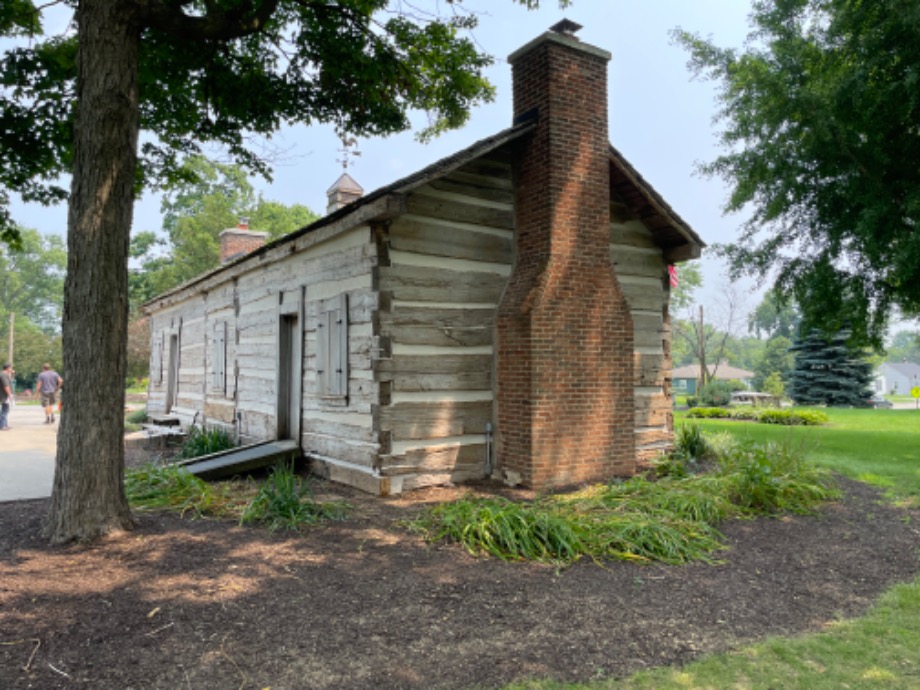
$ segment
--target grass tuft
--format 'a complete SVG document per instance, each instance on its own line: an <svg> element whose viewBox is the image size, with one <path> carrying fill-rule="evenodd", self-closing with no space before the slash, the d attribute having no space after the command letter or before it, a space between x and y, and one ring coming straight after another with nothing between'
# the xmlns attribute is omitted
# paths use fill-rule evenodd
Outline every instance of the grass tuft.
<svg viewBox="0 0 920 690"><path fill-rule="evenodd" d="M222 429L214 427L209 429L196 425L191 425L188 430L188 434L177 457L186 459L198 457L234 448L236 444L230 434Z"/></svg>
<svg viewBox="0 0 920 690"><path fill-rule="evenodd" d="M125 474L125 489L128 500L135 508L143 510L175 510L182 513L192 510L198 515L207 512L213 508L215 496L212 487L202 480L182 468L171 465L149 463L139 467L130 469Z"/></svg>
<svg viewBox="0 0 920 690"><path fill-rule="evenodd" d="M271 530L285 529L294 530L328 520L339 520L344 519L348 507L342 503L319 503L314 500L311 482L300 477L294 472L292 463L285 463L275 467L266 481L262 483L257 495L241 514L240 524L263 523Z"/></svg>

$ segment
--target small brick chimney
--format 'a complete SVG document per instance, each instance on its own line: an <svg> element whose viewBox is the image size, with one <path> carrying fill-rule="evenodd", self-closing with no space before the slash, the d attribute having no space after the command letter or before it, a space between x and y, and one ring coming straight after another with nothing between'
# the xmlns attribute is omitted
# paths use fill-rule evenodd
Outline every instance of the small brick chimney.
<svg viewBox="0 0 920 690"><path fill-rule="evenodd" d="M244 217L239 220L237 227L226 229L220 233L220 264L226 264L263 246L269 233L253 231L249 229L249 219Z"/></svg>
<svg viewBox="0 0 920 690"><path fill-rule="evenodd" d="M344 172L340 177L327 192L328 203L326 210L327 214L344 207L363 196L363 188L350 176Z"/></svg>
<svg viewBox="0 0 920 690"><path fill-rule="evenodd" d="M580 26L565 20L511 55L515 120L535 119L536 128L523 143L515 165L516 262L497 313L497 465L506 481L540 489L633 474L635 463L632 320L610 257L610 202L607 79L608 52L583 43L572 35Z"/></svg>

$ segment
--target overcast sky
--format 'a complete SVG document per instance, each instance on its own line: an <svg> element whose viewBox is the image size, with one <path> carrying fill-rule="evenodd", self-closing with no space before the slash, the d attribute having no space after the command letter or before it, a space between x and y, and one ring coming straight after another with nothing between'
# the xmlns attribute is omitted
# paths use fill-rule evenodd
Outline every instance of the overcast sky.
<svg viewBox="0 0 920 690"><path fill-rule="evenodd" d="M749 0L576 0L563 12L553 0L543 0L543 8L530 12L510 0L464 0L464 5L482 13L475 35L482 48L496 58L487 75L497 89L495 102L475 109L468 126L423 146L409 134L359 142L360 157L354 158L348 172L369 192L417 170L511 124L511 86L507 56L564 17L584 25L578 38L613 53L609 71L610 140L707 243L731 241L743 218L722 216L721 209L728 192L720 180L700 178L695 172L696 163L711 160L718 153L712 117L715 111L713 84L691 79L684 50L671 42L669 31L678 27L713 38L719 46L741 46L748 32ZM342 171L340 143L330 127L298 127L284 130L272 143L286 152L286 160L276 167L274 182L253 181L266 198L288 204L301 203L322 214L326 206L325 192ZM13 217L22 225L47 233L65 233L66 209L16 205ZM160 230L159 200L148 194L136 205L134 230ZM721 263L711 258L703 261L706 294L716 295L725 284ZM758 300L751 296L749 308Z"/></svg>

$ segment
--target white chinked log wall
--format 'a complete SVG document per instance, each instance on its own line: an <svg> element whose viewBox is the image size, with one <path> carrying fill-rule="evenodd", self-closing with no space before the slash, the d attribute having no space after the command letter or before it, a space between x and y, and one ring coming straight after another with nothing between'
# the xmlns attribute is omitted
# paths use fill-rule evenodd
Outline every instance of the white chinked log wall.
<svg viewBox="0 0 920 690"><path fill-rule="evenodd" d="M315 470L333 479L381 494L482 477L486 468L487 428L494 420L494 316L513 262L513 197L510 159L495 151L407 194L406 211L387 224L365 225L336 234L308 233L169 295L152 307L151 332L154 348L148 405L150 413L166 411L169 336L177 335L181 357L173 412L186 425L194 421L220 426L250 442L276 438L277 380L280 303L303 298L301 328L302 346L301 446ZM670 445L672 425L669 379L668 270L650 231L622 204L611 204L611 258L631 310L635 331L635 388L637 451L642 463ZM348 396L341 399L324 398L318 389L316 336L321 302L342 294L348 297ZM214 385L214 340L223 329L226 341L224 385Z"/></svg>
<svg viewBox="0 0 920 690"><path fill-rule="evenodd" d="M394 220L381 236L379 283L382 308L379 315L380 335L389 348L390 358L378 361L377 370L384 402L378 414L381 439L380 473L390 478L393 491L482 477L486 466L486 432L493 419L493 336L495 311L511 270L513 234L511 163L497 155L468 164L412 193L407 200L407 213Z"/></svg>
<svg viewBox="0 0 920 690"><path fill-rule="evenodd" d="M154 354L148 406L150 413L166 412L169 334L178 333L180 347L179 382L175 404L170 411L186 425L196 421L238 433L244 443L276 438L277 370L280 304L303 297L302 318L298 322L303 343L302 373L301 447L306 451L347 461L370 471L379 450L371 412L379 397L370 362L373 340L372 318L378 305L371 270L377 261L370 228L364 225L319 242L309 234L274 248L261 257L210 277L200 285L177 291L156 306L151 321ZM349 370L347 404L320 398L316 393L316 329L320 301L345 293L349 310ZM215 326L226 323L225 386L216 386L213 379ZM156 351L158 340L168 344Z"/></svg>

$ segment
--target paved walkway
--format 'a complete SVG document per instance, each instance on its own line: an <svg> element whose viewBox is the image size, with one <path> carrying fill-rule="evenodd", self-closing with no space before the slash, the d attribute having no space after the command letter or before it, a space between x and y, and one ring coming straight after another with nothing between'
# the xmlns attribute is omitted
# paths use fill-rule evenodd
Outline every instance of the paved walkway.
<svg viewBox="0 0 920 690"><path fill-rule="evenodd" d="M19 404L11 409L9 418L10 430L0 432L0 502L50 496L53 482L58 424L50 425L44 424L45 414L40 406Z"/></svg>

